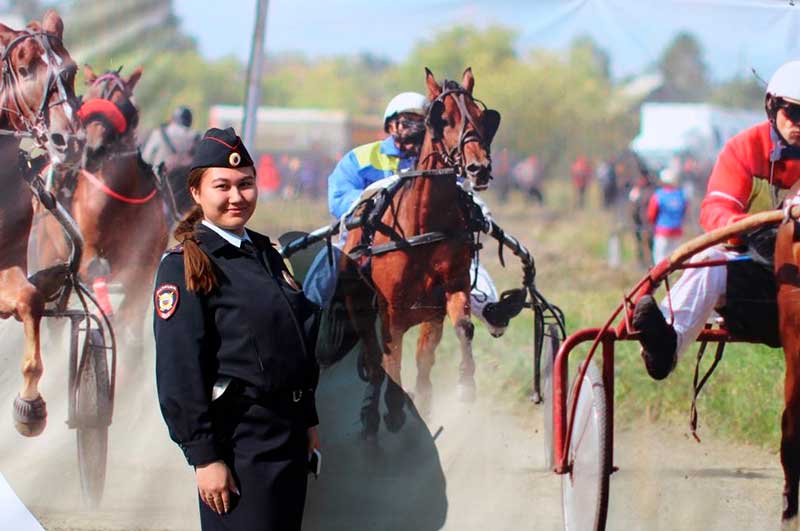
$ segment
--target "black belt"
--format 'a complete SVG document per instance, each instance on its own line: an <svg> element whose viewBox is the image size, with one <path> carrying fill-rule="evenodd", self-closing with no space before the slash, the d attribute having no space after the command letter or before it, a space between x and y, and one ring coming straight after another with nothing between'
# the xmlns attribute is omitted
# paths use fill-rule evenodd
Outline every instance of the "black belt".
<svg viewBox="0 0 800 531"><path fill-rule="evenodd" d="M288 390L270 391L265 391L256 386L238 379L233 379L230 383L223 396L229 392L239 396L249 398L257 402L272 403L276 401L286 401L294 403L298 403L305 397L313 395L315 389L311 388L300 388Z"/></svg>

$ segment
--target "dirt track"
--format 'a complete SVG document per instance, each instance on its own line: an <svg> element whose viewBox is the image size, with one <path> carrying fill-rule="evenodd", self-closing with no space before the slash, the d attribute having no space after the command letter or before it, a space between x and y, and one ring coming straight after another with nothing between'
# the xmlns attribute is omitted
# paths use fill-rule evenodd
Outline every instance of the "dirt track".
<svg viewBox="0 0 800 531"><path fill-rule="evenodd" d="M102 509L90 513L81 509L76 464L74 434L65 427L63 357L48 351L44 391L51 417L47 431L38 439L26 440L15 433L9 415L0 424L0 470L48 530L185 530L198 528L192 476L177 448L168 440L165 427L157 411L152 376L152 360L147 360L144 376L133 380L124 365L120 370L118 406L111 432L108 480ZM778 529L782 481L778 457L757 449L710 441L708 435L700 446L677 429L648 425L640 432L617 432L617 464L622 470L612 477L612 497L609 529ZM446 522L442 528L455 531L480 530L561 529L560 479L543 468L540 410L526 404L511 414L510 407L484 397L471 407L456 403L443 388L437 396L437 407L429 424L432 432L443 426L435 447L446 484ZM4 348L0 358L4 368L0 385L0 404L9 405L18 385L19 324L6 322L0 325ZM404 514L398 514L395 521L403 522ZM337 467L328 462L328 472Z"/></svg>

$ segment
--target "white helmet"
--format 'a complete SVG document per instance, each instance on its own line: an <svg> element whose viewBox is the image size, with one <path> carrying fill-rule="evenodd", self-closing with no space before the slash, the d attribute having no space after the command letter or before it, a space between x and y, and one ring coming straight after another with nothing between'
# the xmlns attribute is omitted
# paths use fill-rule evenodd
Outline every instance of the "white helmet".
<svg viewBox="0 0 800 531"><path fill-rule="evenodd" d="M421 115L425 115L428 104L427 98L421 94L414 92L403 92L391 99L386 108L384 115L384 126L386 130L388 120L400 113L413 113Z"/></svg>
<svg viewBox="0 0 800 531"><path fill-rule="evenodd" d="M786 63L779 67L770 79L766 92L768 96L776 97L800 104L800 60L795 60Z"/></svg>
<svg viewBox="0 0 800 531"><path fill-rule="evenodd" d="M667 184L673 185L677 183L678 179L678 173L673 169L668 167L661 170L659 174L659 177L662 183Z"/></svg>

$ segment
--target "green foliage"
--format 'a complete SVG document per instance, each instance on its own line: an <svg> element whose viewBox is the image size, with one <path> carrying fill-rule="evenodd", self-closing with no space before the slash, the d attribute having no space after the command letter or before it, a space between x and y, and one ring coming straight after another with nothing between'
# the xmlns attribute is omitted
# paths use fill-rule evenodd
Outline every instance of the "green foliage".
<svg viewBox="0 0 800 531"><path fill-rule="evenodd" d="M695 102L704 101L710 91L707 68L702 57L702 48L694 36L686 32L682 32L677 34L660 59L658 66L664 77L665 84L657 96L660 101Z"/></svg>
<svg viewBox="0 0 800 531"><path fill-rule="evenodd" d="M710 100L713 103L727 107L742 108L757 110L763 109L765 96L765 87L757 80L752 76L736 77L714 88Z"/></svg>
<svg viewBox="0 0 800 531"><path fill-rule="evenodd" d="M380 115L389 99L400 91L426 92L423 67L429 67L440 82L446 79L460 80L465 67L472 67L476 80L475 96L502 113L502 123L495 141L495 149L507 147L518 157L537 154L546 177L579 155L608 159L628 145L638 131L638 115L633 104L622 97L610 74L611 58L590 36L578 36L564 53L536 49L520 56L516 31L502 26L456 26L417 42L405 60L396 64L370 54L316 58L312 59L298 54L267 55L262 78L262 103L273 106L341 109L355 115ZM142 109L142 126L147 129L166 119L177 104L193 107L198 125L206 123L208 108L215 104L241 104L244 96L245 66L233 58L209 62L198 54L195 43L181 31L169 5L160 0L72 0L66 18L67 45L78 61L91 63L97 72L125 65L126 71L143 64L145 72L135 94ZM692 35L680 32L665 51L658 65L665 78L665 83L655 99L694 102L709 95L710 88L700 46ZM736 79L713 89L712 101L729 106L754 106L763 96L752 80Z"/></svg>

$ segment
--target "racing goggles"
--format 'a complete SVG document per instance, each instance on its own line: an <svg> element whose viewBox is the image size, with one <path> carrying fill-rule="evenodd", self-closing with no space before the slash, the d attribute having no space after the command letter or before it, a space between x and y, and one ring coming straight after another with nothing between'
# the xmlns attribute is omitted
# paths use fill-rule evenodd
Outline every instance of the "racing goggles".
<svg viewBox="0 0 800 531"><path fill-rule="evenodd" d="M786 116L791 122L796 123L800 123L800 105L792 103L782 100L778 107L779 110L783 110Z"/></svg>

